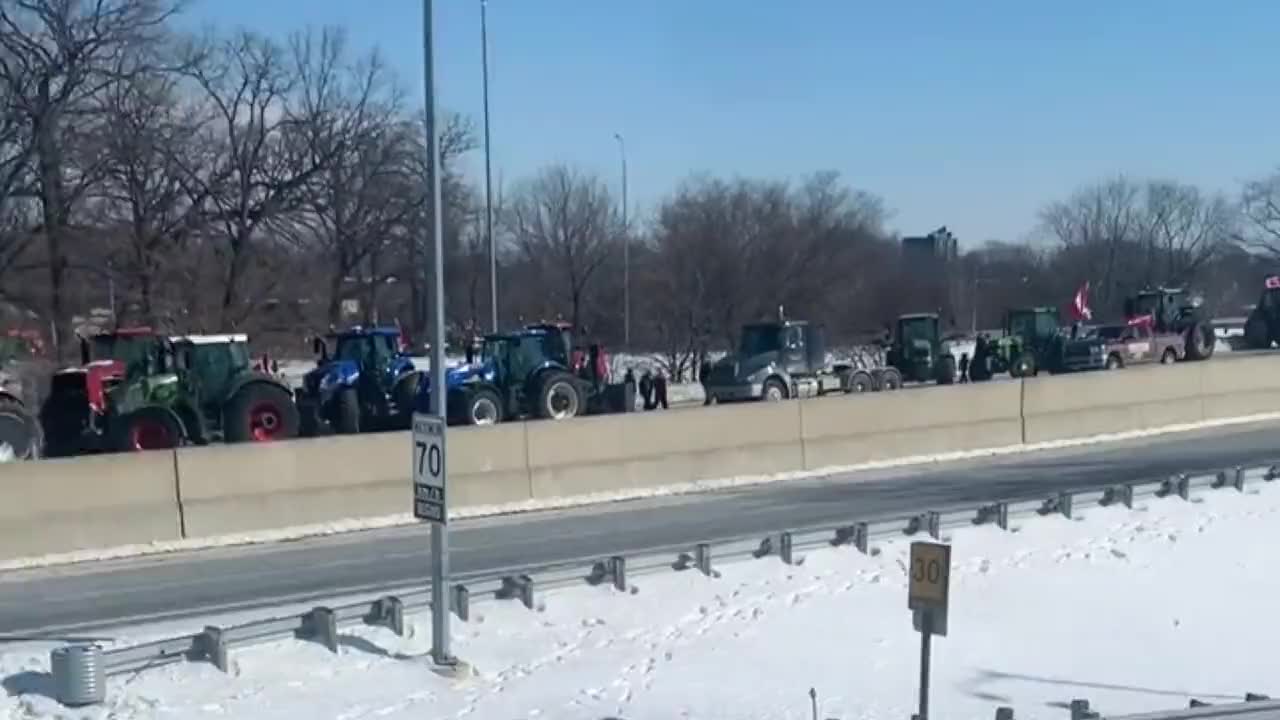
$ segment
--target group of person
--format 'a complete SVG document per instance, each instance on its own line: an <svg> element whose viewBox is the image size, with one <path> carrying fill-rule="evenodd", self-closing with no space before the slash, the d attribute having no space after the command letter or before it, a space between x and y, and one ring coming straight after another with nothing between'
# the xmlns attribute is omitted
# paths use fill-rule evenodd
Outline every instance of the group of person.
<svg viewBox="0 0 1280 720"><path fill-rule="evenodd" d="M667 390L668 386L668 381L664 373L660 371L655 373L648 369L644 370L637 383L635 375L632 369L628 368L625 373L624 378L625 383L636 386L642 400L644 410L669 409Z"/></svg>

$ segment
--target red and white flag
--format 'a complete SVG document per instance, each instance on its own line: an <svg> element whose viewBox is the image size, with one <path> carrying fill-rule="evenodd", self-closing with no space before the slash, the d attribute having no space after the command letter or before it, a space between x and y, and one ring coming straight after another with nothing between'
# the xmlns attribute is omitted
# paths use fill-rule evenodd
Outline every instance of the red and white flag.
<svg viewBox="0 0 1280 720"><path fill-rule="evenodd" d="M1092 319L1092 313L1089 307L1088 302L1089 282L1087 281L1076 291L1072 304L1072 313L1076 321L1083 321Z"/></svg>

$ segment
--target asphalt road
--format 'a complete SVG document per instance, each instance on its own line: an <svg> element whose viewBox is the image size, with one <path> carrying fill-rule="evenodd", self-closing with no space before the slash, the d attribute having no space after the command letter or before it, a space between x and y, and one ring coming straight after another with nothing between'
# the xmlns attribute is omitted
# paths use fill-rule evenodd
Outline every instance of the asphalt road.
<svg viewBox="0 0 1280 720"><path fill-rule="evenodd" d="M494 570L677 543L694 543L719 536L760 534L811 525L908 514L960 504L1043 496L1062 490L1165 477L1176 472L1215 469L1237 463L1254 464L1280 459L1280 424L1269 423L1159 436L1148 439L971 461L848 474L685 496L455 522L450 533L454 573ZM83 631L140 621L192 618L294 602L321 603L340 597L423 580L430 574L426 527L416 526L289 542L11 572L0 575L0 634Z"/></svg>

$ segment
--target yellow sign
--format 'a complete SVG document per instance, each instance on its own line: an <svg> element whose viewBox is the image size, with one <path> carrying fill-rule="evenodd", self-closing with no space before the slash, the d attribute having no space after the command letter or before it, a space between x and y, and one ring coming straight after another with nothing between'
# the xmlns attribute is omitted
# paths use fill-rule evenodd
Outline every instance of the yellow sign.
<svg viewBox="0 0 1280 720"><path fill-rule="evenodd" d="M913 542L910 552L908 609L930 609L945 610L948 602L950 562L950 545L926 542Z"/></svg>

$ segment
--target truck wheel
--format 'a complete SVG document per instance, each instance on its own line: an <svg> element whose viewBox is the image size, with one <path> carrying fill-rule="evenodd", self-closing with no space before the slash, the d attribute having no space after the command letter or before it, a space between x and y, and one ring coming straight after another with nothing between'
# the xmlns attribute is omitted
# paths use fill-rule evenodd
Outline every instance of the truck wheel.
<svg viewBox="0 0 1280 720"><path fill-rule="evenodd" d="M464 423L470 425L490 425L500 423L502 419L502 403L497 393L486 388L480 388L467 393L465 401L464 418Z"/></svg>
<svg viewBox="0 0 1280 720"><path fill-rule="evenodd" d="M1216 337L1211 327L1201 323L1194 323L1186 332L1186 348L1185 357L1189 360L1207 360L1212 356L1215 348Z"/></svg>
<svg viewBox="0 0 1280 720"><path fill-rule="evenodd" d="M890 367L882 370L880 378L879 390L892 391L900 389L903 384L902 374L895 368Z"/></svg>
<svg viewBox="0 0 1280 720"><path fill-rule="evenodd" d="M155 407L145 407L126 415L120 419L116 429L114 447L119 450L128 452L177 448L182 438L182 430L172 414L166 410Z"/></svg>
<svg viewBox="0 0 1280 720"><path fill-rule="evenodd" d="M1167 347L1162 354L1160 362L1163 364L1174 364L1177 360L1177 353L1175 349L1171 347Z"/></svg>
<svg viewBox="0 0 1280 720"><path fill-rule="evenodd" d="M1123 360L1120 355L1113 353L1108 355L1105 366L1105 369L1110 370L1122 369L1124 366Z"/></svg>
<svg viewBox="0 0 1280 720"><path fill-rule="evenodd" d="M339 391L333 401L334 405L333 423L335 431L340 434L358 434L361 429L361 411L357 389L353 387Z"/></svg>
<svg viewBox="0 0 1280 720"><path fill-rule="evenodd" d="M871 392L875 390L875 381L871 374L861 370L852 372L847 381L846 392L857 393Z"/></svg>
<svg viewBox="0 0 1280 720"><path fill-rule="evenodd" d="M762 399L769 402L774 402L786 399L788 394L785 386L782 382L775 378L769 378L764 384L762 391Z"/></svg>
<svg viewBox="0 0 1280 720"><path fill-rule="evenodd" d="M241 388L227 403L224 409L224 439L230 443L253 442L268 442L296 438L300 435L301 416L289 393L282 388L256 381Z"/></svg>
<svg viewBox="0 0 1280 720"><path fill-rule="evenodd" d="M39 421L26 408L21 402L10 398L0 398L0 461L17 460L34 460L40 458L43 447L43 430Z"/></svg>
<svg viewBox="0 0 1280 720"><path fill-rule="evenodd" d="M544 419L564 420L578 416L583 408L582 394L572 375L562 371L552 371L545 376L539 389L538 398L538 416Z"/></svg>
<svg viewBox="0 0 1280 720"><path fill-rule="evenodd" d="M949 385L954 383L956 375L956 361L953 355L945 354L939 361L936 381L940 385Z"/></svg>

